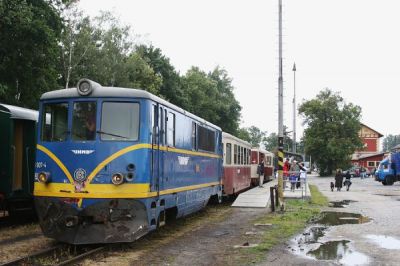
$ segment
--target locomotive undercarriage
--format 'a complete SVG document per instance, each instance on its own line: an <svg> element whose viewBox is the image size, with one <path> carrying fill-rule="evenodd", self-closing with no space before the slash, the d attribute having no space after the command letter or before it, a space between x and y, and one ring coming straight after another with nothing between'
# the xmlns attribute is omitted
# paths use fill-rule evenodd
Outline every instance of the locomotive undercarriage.
<svg viewBox="0 0 400 266"><path fill-rule="evenodd" d="M144 204L137 200L131 199L105 199L92 204L83 209L77 209L76 204L72 204L61 198L40 197L36 197L35 202L36 208L39 215L39 220L43 233L47 236L66 243L75 244L105 243L126 242L132 242L146 234L149 230L149 226L147 216L147 212Z"/></svg>

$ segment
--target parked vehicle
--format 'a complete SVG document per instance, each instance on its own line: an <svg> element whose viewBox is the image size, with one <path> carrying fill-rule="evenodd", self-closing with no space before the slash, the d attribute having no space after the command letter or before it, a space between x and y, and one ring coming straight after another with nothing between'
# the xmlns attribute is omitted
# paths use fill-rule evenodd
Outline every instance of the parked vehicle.
<svg viewBox="0 0 400 266"><path fill-rule="evenodd" d="M10 216L22 214L31 215L34 209L33 204L33 187L35 160L36 140L36 128L38 117L38 111L5 104L0 104L0 210L7 211Z"/></svg>
<svg viewBox="0 0 400 266"><path fill-rule="evenodd" d="M349 173L352 178L355 177L360 177L363 170L364 169L366 177L369 177L371 174L368 168L361 167L357 166L354 166L346 170L344 170L345 173L349 172Z"/></svg>
<svg viewBox="0 0 400 266"><path fill-rule="evenodd" d="M380 163L375 173L375 180L380 182L384 185L393 185L393 183L400 180L400 152L396 152L383 159Z"/></svg>

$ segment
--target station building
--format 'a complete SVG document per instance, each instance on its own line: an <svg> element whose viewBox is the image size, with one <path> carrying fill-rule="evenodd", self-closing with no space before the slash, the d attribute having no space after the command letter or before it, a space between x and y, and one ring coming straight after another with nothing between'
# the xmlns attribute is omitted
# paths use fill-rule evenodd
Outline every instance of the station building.
<svg viewBox="0 0 400 266"><path fill-rule="evenodd" d="M352 155L351 162L354 166L362 166L369 169L370 171L378 167L380 161L385 157L385 153L380 151L380 138L384 136L377 131L373 129L362 123L361 124L361 130L359 131L359 135L365 147L361 150L358 150Z"/></svg>

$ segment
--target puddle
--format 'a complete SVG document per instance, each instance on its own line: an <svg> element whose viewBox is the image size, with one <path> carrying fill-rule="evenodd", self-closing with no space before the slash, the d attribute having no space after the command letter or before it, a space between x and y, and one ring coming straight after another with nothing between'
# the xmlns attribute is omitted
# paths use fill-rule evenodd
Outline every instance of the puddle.
<svg viewBox="0 0 400 266"><path fill-rule="evenodd" d="M342 264L347 265L360 265L368 263L369 259L367 256L359 252L352 250L349 244L351 242L348 240L342 240L338 241L331 241L321 244L317 249L311 250L306 254L318 260L328 260L337 261Z"/></svg>
<svg viewBox="0 0 400 266"><path fill-rule="evenodd" d="M323 237L324 236L324 232L327 228L328 227L323 227L317 226L315 227L311 227L303 233L300 237L296 238L298 244L306 244L317 243L319 238Z"/></svg>
<svg viewBox="0 0 400 266"><path fill-rule="evenodd" d="M334 201L329 203L329 206L335 208L344 208L351 203L356 202L358 201L350 200L344 200L342 201Z"/></svg>
<svg viewBox="0 0 400 266"><path fill-rule="evenodd" d="M379 235L368 235L365 237L371 240L376 244L382 248L396 250L400 249L400 240L397 239L389 236Z"/></svg>
<svg viewBox="0 0 400 266"><path fill-rule="evenodd" d="M350 224L360 224L369 222L371 220L369 217L363 216L360 214L353 213L339 212L322 212L321 215L322 215L320 219L315 221L315 223L320 224L333 226L337 225Z"/></svg>
<svg viewBox="0 0 400 266"><path fill-rule="evenodd" d="M324 243L321 244L317 249L311 250L306 254L317 259L318 260L335 260L342 259L347 251L348 249L349 251L348 243L351 241L346 240L343 240L339 241L331 241Z"/></svg>

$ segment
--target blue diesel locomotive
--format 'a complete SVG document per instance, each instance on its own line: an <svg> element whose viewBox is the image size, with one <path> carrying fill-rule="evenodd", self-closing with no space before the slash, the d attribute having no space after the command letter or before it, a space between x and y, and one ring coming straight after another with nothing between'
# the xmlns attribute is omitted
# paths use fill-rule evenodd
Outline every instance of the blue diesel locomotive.
<svg viewBox="0 0 400 266"><path fill-rule="evenodd" d="M48 92L42 95L40 103L34 190L35 204L43 233L47 236L63 242L75 244L130 242L165 224L166 217L182 217L205 207L211 197L220 200L221 196L222 158L221 132L220 128L160 98L142 90L112 87L104 87L90 80L81 79L76 88Z"/></svg>

